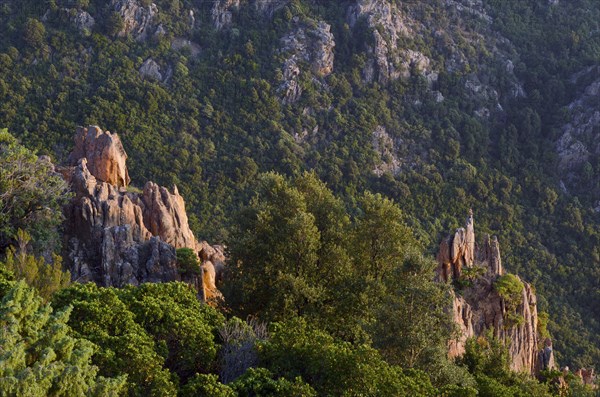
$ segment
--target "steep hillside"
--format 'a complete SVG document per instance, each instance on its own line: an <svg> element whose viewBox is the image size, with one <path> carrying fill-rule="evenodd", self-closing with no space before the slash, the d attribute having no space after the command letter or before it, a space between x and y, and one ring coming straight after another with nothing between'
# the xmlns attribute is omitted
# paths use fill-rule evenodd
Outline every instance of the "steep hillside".
<svg viewBox="0 0 600 397"><path fill-rule="evenodd" d="M190 228L199 237L226 242L230 235L232 215L255 194L250 189L259 173L273 170L290 176L312 169L344 200L350 213L359 211L356 198L365 189L381 193L398 201L420 242L434 255L442 231L458 227L457 220L472 207L477 214L479 231L498 234L509 271L521 275L537 287L539 309L550 313L549 331L553 334L558 363L579 367L600 363L600 212L598 206L600 167L597 139L597 69L600 64L600 4L595 0L567 1L471 0L441 1L358 0L333 2L302 0L224 0L207 2L180 0L55 0L47 2L7 0L0 7L0 126L9 128L26 145L65 163L72 148L72 134L77 125L97 125L119 134L128 153L129 174L134 182L152 180L163 186L177 185L187 204Z"/></svg>

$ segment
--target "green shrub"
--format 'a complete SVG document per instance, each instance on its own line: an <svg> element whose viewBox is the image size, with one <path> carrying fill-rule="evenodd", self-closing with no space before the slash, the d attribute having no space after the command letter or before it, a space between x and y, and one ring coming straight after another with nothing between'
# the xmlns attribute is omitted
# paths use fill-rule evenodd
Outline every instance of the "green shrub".
<svg viewBox="0 0 600 397"><path fill-rule="evenodd" d="M180 248L176 250L176 258L180 269L179 269L182 274L200 274L200 264L199 260L197 256L193 250L189 248Z"/></svg>
<svg viewBox="0 0 600 397"><path fill-rule="evenodd" d="M494 284L494 288L499 295L505 300L508 305L514 308L522 303L522 292L524 288L524 285L520 279L516 276L512 274L508 273L496 279Z"/></svg>

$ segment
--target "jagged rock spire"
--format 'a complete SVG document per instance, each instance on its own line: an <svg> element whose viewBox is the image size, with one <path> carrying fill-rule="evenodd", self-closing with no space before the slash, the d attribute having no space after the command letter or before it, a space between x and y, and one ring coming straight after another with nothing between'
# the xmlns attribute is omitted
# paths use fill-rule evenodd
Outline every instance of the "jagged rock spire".
<svg viewBox="0 0 600 397"><path fill-rule="evenodd" d="M465 353L465 343L468 338L485 335L488 330L493 330L494 336L505 343L509 350L511 370L535 374L541 367L541 363L547 366L554 366L551 346L540 353L538 328L537 299L532 287L523 281L522 300L509 314L504 300L495 290L494 283L503 273L498 238L485 235L482 244L476 250L473 213L470 209L464 229L460 227L454 234L442 240L437 258L440 265L438 271L440 281L447 282L451 279L465 281L460 277L463 266L479 266L488 269L483 275L469 280L470 285L460 284L460 295L453 292L452 311L453 317L460 335L449 341L448 354L452 359ZM523 320L519 322L511 322L515 316Z"/></svg>
<svg viewBox="0 0 600 397"><path fill-rule="evenodd" d="M75 196L65 210L65 261L75 281L93 281L104 286L121 286L146 282L186 281L194 286L202 298L206 299L220 296L215 284L218 277L216 269L222 269L224 264L223 248L207 249L208 244L198 242L190 229L183 199L175 186L171 191L152 182L147 182L141 193L126 191L130 180L125 162L127 157L118 135L102 131L97 125L77 129L74 149L69 158L72 166L59 170L70 183ZM178 248L191 248L204 260L201 275L182 275L177 266L175 251Z"/></svg>

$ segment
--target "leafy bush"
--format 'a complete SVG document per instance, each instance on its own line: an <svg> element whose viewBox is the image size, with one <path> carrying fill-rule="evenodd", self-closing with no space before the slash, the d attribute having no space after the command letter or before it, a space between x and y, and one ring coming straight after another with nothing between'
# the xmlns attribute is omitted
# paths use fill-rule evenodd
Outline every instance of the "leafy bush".
<svg viewBox="0 0 600 397"><path fill-rule="evenodd" d="M180 248L176 250L176 255L177 263L179 266L179 271L183 274L189 275L196 274L196 275L201 273L200 264L199 260L196 254L192 249L188 248Z"/></svg>
<svg viewBox="0 0 600 397"><path fill-rule="evenodd" d="M516 276L512 274L508 273L494 280L494 288L497 293L504 299L511 308L515 308L522 303L522 297L524 286L523 282Z"/></svg>
<svg viewBox="0 0 600 397"><path fill-rule="evenodd" d="M83 338L73 335L70 328L67 324L71 313L70 306L53 314L50 305L44 304L33 288L28 288L24 281L19 281L12 287L0 302L0 379L0 390L4 396L105 396L119 396L124 388L126 377L120 374L111 379L98 376L98 368L92 364L92 357L96 349L93 343Z"/></svg>
<svg viewBox="0 0 600 397"><path fill-rule="evenodd" d="M51 252L59 246L57 228L63 219L61 207L68 200L67 185L63 178L55 173L52 164L44 159L38 158L36 154L19 144L16 139L4 129L0 129L0 254L10 245L15 245L17 229L22 229L33 238L33 247L35 251Z"/></svg>
<svg viewBox="0 0 600 397"><path fill-rule="evenodd" d="M28 285L36 288L40 296L46 301L50 299L53 293L68 286L71 281L70 271L63 271L61 256L53 255L52 262L48 263L43 257L37 257L26 252L30 237L27 233L19 229L17 233L17 237L19 242L19 250L17 251L12 247L7 250L6 257L4 263L5 268L13 273L17 279L24 279Z"/></svg>

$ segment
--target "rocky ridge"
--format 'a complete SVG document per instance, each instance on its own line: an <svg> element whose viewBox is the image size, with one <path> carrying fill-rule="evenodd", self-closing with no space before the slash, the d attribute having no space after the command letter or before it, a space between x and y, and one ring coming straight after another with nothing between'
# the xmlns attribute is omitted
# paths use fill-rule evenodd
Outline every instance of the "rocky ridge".
<svg viewBox="0 0 600 397"><path fill-rule="evenodd" d="M458 329L458 337L449 342L449 356L452 358L464 355L466 339L482 336L491 329L494 336L508 347L510 357L511 369L515 371L536 374L542 369L555 367L551 341L546 339L543 350L538 327L537 298L531 285L524 281L519 302L513 309L494 287L496 281L505 274L502 265L499 244L497 238L486 235L480 246L476 245L472 212L468 216L465 228L459 228L455 233L442 241L437 259L439 264L438 275L441 282L453 281L457 283L467 282L458 292L452 292L452 315ZM465 269L481 269L481 274L466 275ZM516 317L521 321L513 321Z"/></svg>
<svg viewBox="0 0 600 397"><path fill-rule="evenodd" d="M571 83L581 87L578 97L566 107L569 115L568 121L562 128L561 134L556 143L556 149L559 159L559 169L567 186L571 186L579 181L580 177L587 172L585 168L589 168L600 155L600 107L600 102L598 98L600 94L600 66L592 66L571 77ZM600 213L600 200L597 204Z"/></svg>
<svg viewBox="0 0 600 397"><path fill-rule="evenodd" d="M283 82L280 84L279 91L282 97L282 103L289 104L297 102L302 94L302 90L299 80L302 71L306 69L319 79L329 76L333 72L334 64L334 54L335 40L331 31L331 26L323 21L314 22L313 26L296 21L297 27L280 39L281 45L280 52L286 56L282 69Z"/></svg>
<svg viewBox="0 0 600 397"><path fill-rule="evenodd" d="M137 285L144 282L186 281L195 287L200 297L208 301L221 297L216 287L217 271L223 269L225 259L222 246L211 247L207 242L198 242L189 227L184 201L175 186L170 190L148 181L142 192L127 191L130 180L125 162L127 156L117 135L93 126L77 128L74 149L70 157L71 165L59 169L71 186L74 196L65 210L65 260L74 280L82 282L93 281L100 285L121 287L127 284ZM202 261L201 274L185 273L178 267L175 252L176 248L189 248L194 250Z"/></svg>
<svg viewBox="0 0 600 397"><path fill-rule="evenodd" d="M136 0L111 0L110 4L114 11L120 15L123 22L123 26L117 34L118 36L123 37L131 34L136 40L144 40L149 35L153 20L158 13L158 9L155 3L146 6Z"/></svg>

